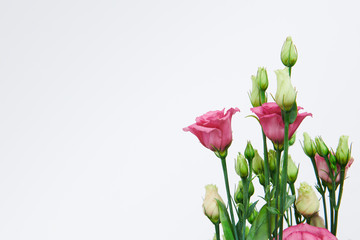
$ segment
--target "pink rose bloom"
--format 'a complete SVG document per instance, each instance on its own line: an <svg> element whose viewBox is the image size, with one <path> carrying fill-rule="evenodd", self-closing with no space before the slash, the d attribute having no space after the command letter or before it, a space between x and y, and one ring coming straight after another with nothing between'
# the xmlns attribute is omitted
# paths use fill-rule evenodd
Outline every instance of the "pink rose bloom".
<svg viewBox="0 0 360 240"><path fill-rule="evenodd" d="M318 171L319 177L324 181L330 183L332 182L330 177L329 174L329 169L327 164L324 158L316 154L315 157L316 166ZM352 164L354 160L355 159L351 158L345 167L345 177L348 170L348 169ZM336 178L336 183L339 183L340 181L340 166L341 165L337 164L337 172L339 173Z"/></svg>
<svg viewBox="0 0 360 240"><path fill-rule="evenodd" d="M269 103L265 103L261 106L253 108L250 110L255 113L258 117L265 134L269 139L275 143L282 144L284 140L284 123L282 119L281 113L281 109L276 103L273 102ZM312 116L312 113L298 113L297 117L294 123L289 125L289 140L297 129L305 117ZM298 110L303 109L302 107L298 107Z"/></svg>
<svg viewBox="0 0 360 240"><path fill-rule="evenodd" d="M196 118L196 123L193 124L187 127L183 128L184 131L189 131L198 137L203 146L213 151L219 150L222 151L226 150L230 145L232 141L232 137L231 120L233 114L240 111L238 108L230 108L224 115L224 110L210 111L205 114L201 116Z"/></svg>
<svg viewBox="0 0 360 240"><path fill-rule="evenodd" d="M283 240L337 240L337 238L326 229L313 226L312 226L305 223L304 224L300 224L293 226L289 227L283 231Z"/></svg>

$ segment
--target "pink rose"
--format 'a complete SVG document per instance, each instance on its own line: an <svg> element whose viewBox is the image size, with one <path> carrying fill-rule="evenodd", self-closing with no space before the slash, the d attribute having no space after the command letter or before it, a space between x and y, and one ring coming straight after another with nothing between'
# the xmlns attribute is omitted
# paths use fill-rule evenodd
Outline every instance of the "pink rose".
<svg viewBox="0 0 360 240"><path fill-rule="evenodd" d="M195 135L205 147L213 151L219 150L222 151L226 150L230 145L232 141L232 137L231 120L233 114L240 111L238 108L230 108L224 115L224 110L210 111L205 114L201 116L196 118L196 123L193 124L187 127L183 128L184 131L189 131Z"/></svg>
<svg viewBox="0 0 360 240"><path fill-rule="evenodd" d="M337 238L326 229L313 226L312 226L305 223L304 224L300 224L293 226L289 227L283 231L283 240L337 240Z"/></svg>
<svg viewBox="0 0 360 240"><path fill-rule="evenodd" d="M316 154L315 157L316 166L318 171L319 176L322 180L326 182L331 183L331 179L329 175L329 169L327 164L324 158ZM349 167L351 166L354 160L355 159L351 158L350 159L346 166L345 167L345 177ZM336 183L339 183L340 181L340 166L341 165L337 164L337 172L339 173L336 178Z"/></svg>
<svg viewBox="0 0 360 240"><path fill-rule="evenodd" d="M270 102L272 103L265 103L261 106L253 108L250 110L255 113L258 117L261 125L263 129L266 136L272 141L279 144L282 144L284 140L284 123L282 119L281 113L281 109L276 103ZM298 113L297 117L294 123L289 125L289 140L305 117L312 116L312 113ZM299 110L304 108L298 107L298 111Z"/></svg>

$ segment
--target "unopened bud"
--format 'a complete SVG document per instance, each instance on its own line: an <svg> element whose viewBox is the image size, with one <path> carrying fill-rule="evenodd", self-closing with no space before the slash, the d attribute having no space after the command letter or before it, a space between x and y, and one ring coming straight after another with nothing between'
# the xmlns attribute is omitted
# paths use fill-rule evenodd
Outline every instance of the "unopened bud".
<svg viewBox="0 0 360 240"><path fill-rule="evenodd" d="M297 211L300 213L305 217L308 218L315 214L315 213L319 211L319 205L320 207L319 201L317 197L313 188L306 183L305 182L300 184L300 188L298 190L298 195L295 203Z"/></svg>
<svg viewBox="0 0 360 240"><path fill-rule="evenodd" d="M322 157L328 156L329 152L329 149L328 148L321 137L316 137L315 140L316 146L316 150L318 154Z"/></svg>
<svg viewBox="0 0 360 240"><path fill-rule="evenodd" d="M255 153L250 141L248 141L247 144L244 154L245 158L248 160L252 160L254 158L255 154Z"/></svg>
<svg viewBox="0 0 360 240"><path fill-rule="evenodd" d="M248 175L248 165L246 160L244 156L240 153L239 152L235 165L235 169L237 174L242 178L246 178Z"/></svg>
<svg viewBox="0 0 360 240"><path fill-rule="evenodd" d="M331 153L330 155L329 153L329 157L330 165L331 169L335 171L337 168L337 161L335 156Z"/></svg>
<svg viewBox="0 0 360 240"><path fill-rule="evenodd" d="M234 195L235 195L234 199L236 203L243 203L243 185L242 181L239 181L237 188Z"/></svg>
<svg viewBox="0 0 360 240"><path fill-rule="evenodd" d="M262 67L259 67L257 73L256 80L259 87L262 91L266 91L266 90L268 87L268 77L266 69Z"/></svg>
<svg viewBox="0 0 360 240"><path fill-rule="evenodd" d="M303 135L304 136L303 149L306 155L312 158L315 156L316 152L316 147L314 142L310 137L308 133L304 132Z"/></svg>
<svg viewBox="0 0 360 240"><path fill-rule="evenodd" d="M349 137L344 135L340 137L338 146L336 152L336 158L338 163L342 166L346 166L350 159L351 155L348 145L348 141Z"/></svg>
<svg viewBox="0 0 360 240"><path fill-rule="evenodd" d="M260 174L258 175L259 183L263 186L265 186L265 178L264 174Z"/></svg>
<svg viewBox="0 0 360 240"><path fill-rule="evenodd" d="M273 150L269 150L268 154L269 164L269 168L271 172L274 172L276 169L276 152Z"/></svg>
<svg viewBox="0 0 360 240"><path fill-rule="evenodd" d="M294 87L292 86L289 74L289 70L290 69L286 68L284 69L275 71L277 78L277 90L275 96L275 100L277 104L282 110L286 111L290 111L295 103L296 103L296 92Z"/></svg>
<svg viewBox="0 0 360 240"><path fill-rule="evenodd" d="M321 228L325 228L324 219L322 217L321 218L317 212L316 214L311 217L310 221L310 225L313 226Z"/></svg>
<svg viewBox="0 0 360 240"><path fill-rule="evenodd" d="M298 173L298 169L294 162L293 161L290 155L288 155L288 162L287 175L287 179L289 183L294 183L296 181Z"/></svg>
<svg viewBox="0 0 360 240"><path fill-rule="evenodd" d="M282 47L281 54L281 60L284 65L288 67L290 67L294 66L297 60L298 56L297 50L295 44L294 46L291 36L287 37Z"/></svg>
<svg viewBox="0 0 360 240"><path fill-rule="evenodd" d="M251 103L253 107L257 107L261 105L260 92L259 85L258 87L257 81L255 76L251 76L252 82L252 90L249 95Z"/></svg>
<svg viewBox="0 0 360 240"><path fill-rule="evenodd" d="M291 146L295 143L296 137L296 133L294 133L290 139L289 141L289 145Z"/></svg>
<svg viewBox="0 0 360 240"><path fill-rule="evenodd" d="M254 209L250 216L248 218L249 223L252 224L253 224L253 223L256 218L258 214L258 212Z"/></svg>
<svg viewBox="0 0 360 240"><path fill-rule="evenodd" d="M253 159L252 164L252 168L255 174L259 175L260 174L264 172L264 161L260 156L257 151L256 149L255 152L255 157Z"/></svg>
<svg viewBox="0 0 360 240"><path fill-rule="evenodd" d="M216 186L211 184L206 186L205 187L206 191L204 200L203 205L204 214L214 223L217 223L219 220L219 208L216 199L222 202L224 202L218 193L218 190Z"/></svg>

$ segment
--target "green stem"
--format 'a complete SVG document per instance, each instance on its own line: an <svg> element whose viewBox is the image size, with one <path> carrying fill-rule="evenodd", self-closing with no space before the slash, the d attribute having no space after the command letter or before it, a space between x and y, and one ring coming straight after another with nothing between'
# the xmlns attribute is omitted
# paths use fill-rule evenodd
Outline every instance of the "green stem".
<svg viewBox="0 0 360 240"><path fill-rule="evenodd" d="M300 222L301 217L296 208L295 201L293 204L294 212L296 223L297 224L301 223ZM290 183L289 186L290 184L290 188L292 195L296 196L295 195L295 188L294 183Z"/></svg>
<svg viewBox="0 0 360 240"><path fill-rule="evenodd" d="M221 157L221 160L223 172L225 183L227 195L229 208L230 212L230 214L233 230L235 237L236 240L238 240L238 237L235 225L235 221L233 211L231 198L229 185L227 169L226 164L226 159L225 157Z"/></svg>
<svg viewBox="0 0 360 240"><path fill-rule="evenodd" d="M335 199L336 185L336 180L334 175L334 171L332 170L330 161L328 156L324 156L324 158L328 166L329 172L329 176L331 180L331 189L329 189L330 197L329 202L330 200L330 221L331 233L335 235L334 232L335 231L334 220L335 220L334 213L336 206Z"/></svg>
<svg viewBox="0 0 360 240"><path fill-rule="evenodd" d="M216 240L220 240L220 235L219 226L219 222L218 222L213 225L215 225L216 239Z"/></svg>
<svg viewBox="0 0 360 240"><path fill-rule="evenodd" d="M266 136L262 128L263 142L264 160L264 164L265 182L265 187L264 185L265 193L265 197L268 207L272 206L271 205L270 200L270 192L269 173L269 163L268 156L267 141ZM271 239L271 228L268 224L268 239ZM271 216L269 210L267 213L268 218L268 222L271 223Z"/></svg>
<svg viewBox="0 0 360 240"><path fill-rule="evenodd" d="M316 177L317 183L321 191L322 198L324 211L325 225L326 229L328 229L328 224L327 209L325 196L326 188L322 186L321 181L319 175L314 157L310 157L313 167Z"/></svg>
<svg viewBox="0 0 360 240"><path fill-rule="evenodd" d="M280 164L281 154L282 150L279 150L279 146L277 146L276 151L276 164L275 181L275 208L278 209L279 209L279 203L278 199L279 197L279 193L280 187L279 182L280 172L279 174ZM275 218L275 232L274 230L275 239L279 239L277 238L278 226L278 216L276 213Z"/></svg>
<svg viewBox="0 0 360 240"><path fill-rule="evenodd" d="M285 110L284 113L284 155L282 169L281 181L280 198L280 214L284 214L285 208L286 187L287 183L287 175L288 161L289 135L289 115ZM280 231L279 229L280 238L278 239L282 240L283 236L283 218L281 215L280 220Z"/></svg>
<svg viewBox="0 0 360 240"><path fill-rule="evenodd" d="M337 230L338 216L338 212L340 207L341 201L343 190L344 181L345 175L345 166L341 166L340 175L340 187L338 195L338 199L337 204L335 208L335 215L334 230L334 234L336 237Z"/></svg>

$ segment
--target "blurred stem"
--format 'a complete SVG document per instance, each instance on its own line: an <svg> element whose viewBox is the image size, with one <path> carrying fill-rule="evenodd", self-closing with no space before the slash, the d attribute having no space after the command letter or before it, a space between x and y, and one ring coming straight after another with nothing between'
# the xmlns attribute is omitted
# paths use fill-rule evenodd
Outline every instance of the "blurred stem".
<svg viewBox="0 0 360 240"><path fill-rule="evenodd" d="M300 222L301 217L298 212L296 208L295 201L294 201L293 205L295 218L296 222L296 224L299 224ZM291 183L289 184L292 195L296 196L295 188L294 183Z"/></svg>
<svg viewBox="0 0 360 240"><path fill-rule="evenodd" d="M219 225L220 222L218 222L213 225L215 225L216 239L216 240L220 240L220 236Z"/></svg>
<svg viewBox="0 0 360 240"><path fill-rule="evenodd" d="M243 204L244 212L243 210L242 228L242 237L241 239L245 240L245 232L247 216L249 197L248 193L249 191L249 186L252 176L252 160L249 160L249 174L247 178L242 178L243 185L244 189L243 194Z"/></svg>
<svg viewBox="0 0 360 240"><path fill-rule="evenodd" d="M330 179L331 179L331 189L329 189L330 197L329 202L330 200L330 222L331 232L334 236L335 235L334 232L336 232L334 227L334 222L335 218L334 217L334 213L336 206L335 200L336 182L335 182L336 180L334 175L334 171L332 170L330 161L328 156L324 156L324 158L328 166Z"/></svg>
<svg viewBox="0 0 360 240"><path fill-rule="evenodd" d="M281 177L280 201L280 214L284 215L285 207L285 198L286 194L287 176L288 160L289 136L289 113L285 111L283 111L284 117L283 116L284 122L284 153ZM279 239L282 240L283 236L283 218L281 215L280 219L279 234L280 234Z"/></svg>
<svg viewBox="0 0 360 240"><path fill-rule="evenodd" d="M264 188L265 192L265 199L267 203L268 207L270 207L270 194L269 175L269 162L268 157L267 138L262 128L263 142L264 161L264 164L265 184ZM268 239L271 239L271 227L269 226L270 224L268 226ZM271 221L271 216L269 211L267 211L268 222L270 223Z"/></svg>
<svg viewBox="0 0 360 240"><path fill-rule="evenodd" d="M225 157L221 157L221 160L223 172L225 183L227 195L228 200L228 204L230 212L230 214L233 230L235 236L235 240L238 240L238 237L235 225L235 221L233 211L231 198L229 185L227 169L226 163L226 159Z"/></svg>
<svg viewBox="0 0 360 240"><path fill-rule="evenodd" d="M279 144L276 148L276 164L275 181L275 208L278 209L279 209L279 200L278 202L279 197L280 183L279 185L280 169L280 162L282 150L279 150ZM275 235L275 239L277 239L278 225L278 214L276 214L275 217L275 232L274 230Z"/></svg>
<svg viewBox="0 0 360 240"><path fill-rule="evenodd" d="M344 180L345 176L345 166L341 166L340 175L340 187L338 195L338 199L337 204L335 208L335 214L334 231L334 235L336 236L337 229L338 217L338 213L341 202L342 195L343 191Z"/></svg>

